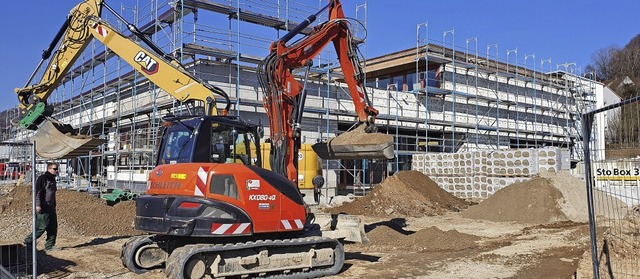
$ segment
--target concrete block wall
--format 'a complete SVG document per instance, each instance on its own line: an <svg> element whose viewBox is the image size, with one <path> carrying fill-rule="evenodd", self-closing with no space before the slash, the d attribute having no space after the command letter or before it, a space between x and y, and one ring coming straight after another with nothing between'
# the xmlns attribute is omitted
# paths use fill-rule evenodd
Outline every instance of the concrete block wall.
<svg viewBox="0 0 640 279"><path fill-rule="evenodd" d="M440 187L458 197L465 198L487 198L500 189L517 182L522 182L528 180L537 175L542 171L557 171L566 168L562 163L562 150L558 148L545 148L540 149L494 150L484 150L453 153L432 153L414 154L412 158L412 170L424 173L437 183Z"/></svg>
<svg viewBox="0 0 640 279"><path fill-rule="evenodd" d="M540 171L555 172L560 171L561 167L562 154L561 150L557 148L544 148L538 150Z"/></svg>

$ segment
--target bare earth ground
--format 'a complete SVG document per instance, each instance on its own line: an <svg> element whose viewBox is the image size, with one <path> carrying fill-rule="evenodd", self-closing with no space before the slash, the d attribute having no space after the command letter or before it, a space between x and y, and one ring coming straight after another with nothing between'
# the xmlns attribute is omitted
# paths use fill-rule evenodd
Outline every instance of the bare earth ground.
<svg viewBox="0 0 640 279"><path fill-rule="evenodd" d="M348 213L353 210L372 214L365 214L366 230L371 244L345 244L346 260L343 270L337 275L328 278L584 278L590 278L590 257L580 262L584 255L588 256L589 238L588 226L582 221L584 210L576 207L566 189L555 190L551 188L558 179L566 183L565 178L546 178L524 185L531 188L532 193L545 193L556 201L541 197L528 203L505 194L494 202L491 198L465 209L468 203L442 194L437 186L415 173L402 173L390 183L383 183L368 196L359 199L369 202L355 202L339 207L339 211ZM140 234L131 227L135 209L131 202L109 207L102 201L77 192L61 190L58 198L60 227L58 246L64 250L46 253L39 252L39 278L166 278L161 270L139 275L130 272L122 266L119 258L121 246L130 235ZM30 230L30 193L27 188L19 187L0 196L0 244L19 244ZM511 200L515 220L507 221L495 217L506 215L498 205ZM531 211L531 219L520 216L530 204L549 208ZM485 214L464 214L481 205L485 207ZM397 199L382 198L387 191L406 197ZM419 180L426 189L415 187ZM523 191L508 190L520 196ZM42 250L43 238L37 247ZM393 190L384 188L393 184ZM406 201L418 200L415 204Z"/></svg>

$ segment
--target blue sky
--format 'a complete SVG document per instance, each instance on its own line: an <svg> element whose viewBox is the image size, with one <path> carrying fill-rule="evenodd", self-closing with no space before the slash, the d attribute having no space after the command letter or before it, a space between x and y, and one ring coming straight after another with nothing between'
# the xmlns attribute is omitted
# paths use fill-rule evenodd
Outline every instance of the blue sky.
<svg viewBox="0 0 640 279"><path fill-rule="evenodd" d="M538 68L542 59L552 58L552 64L544 64L545 69L556 69L558 64L575 62L577 66L584 68L596 50L609 46L623 46L640 31L635 15L640 9L640 1L632 0L597 1L593 0L553 0L525 1L501 0L453 1L414 0L396 1L368 0L367 5L367 21L368 33L366 53L369 58L400 50L416 47L416 25L428 21L429 40L441 44L445 30L454 30L456 47L464 47L468 38L478 37L478 49L481 55L485 54L488 45L498 44L498 57L506 60L508 50L518 49L518 60L522 65L525 55L535 54ZM62 23L67 13L78 2L74 1L6 1L0 5L1 42L0 47L0 91L2 95L0 111L17 105L17 100L13 88L22 87L39 61L42 50L46 48ZM342 0L347 16L355 17L355 7L365 1ZM449 46L454 38L449 32L445 41ZM106 1L113 6L119 6L120 1ZM425 36L427 29L421 26L421 38ZM511 62L515 62L515 55L513 51L509 57ZM318 5L318 1L305 1L311 5ZM492 56L497 52L493 46L490 51ZM364 18L361 13L358 18Z"/></svg>

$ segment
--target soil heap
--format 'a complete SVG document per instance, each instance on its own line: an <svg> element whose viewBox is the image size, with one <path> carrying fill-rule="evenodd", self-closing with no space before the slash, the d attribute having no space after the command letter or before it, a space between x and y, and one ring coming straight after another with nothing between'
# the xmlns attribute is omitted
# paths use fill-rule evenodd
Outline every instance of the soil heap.
<svg viewBox="0 0 640 279"><path fill-rule="evenodd" d="M81 192L59 189L57 193L57 211L59 227L59 236L65 237L74 236L120 236L141 234L141 232L134 229L135 207L135 201L121 202L113 206L107 206L105 200L94 197L85 192ZM23 239L31 230L31 211L32 197L30 187L15 187L0 197L0 238L6 239Z"/></svg>
<svg viewBox="0 0 640 279"><path fill-rule="evenodd" d="M406 249L418 251L443 251L447 250L456 251L477 247L476 241L481 239L480 237L468 234L461 233L456 230L443 231L435 227L430 227L414 232L400 232L388 226L378 226L366 234L373 245L383 245L392 246L396 249Z"/></svg>
<svg viewBox="0 0 640 279"><path fill-rule="evenodd" d="M332 145L359 145L380 144L384 143L393 142L393 136L388 134L376 133L369 133L365 132L366 125L361 125L353 130L342 134L332 139L331 142Z"/></svg>
<svg viewBox="0 0 640 279"><path fill-rule="evenodd" d="M439 215L449 211L459 211L468 207L467 202L452 195L441 188L432 180L428 176L416 171L401 171L395 175L387 178L371 192L365 196L357 199L353 202L329 209L330 213L343 213L383 218L396 217L417 217Z"/></svg>
<svg viewBox="0 0 640 279"><path fill-rule="evenodd" d="M586 185L584 181L566 172L557 173L542 173L540 176L527 181L510 185L498 191L493 195L479 204L470 208L462 213L462 217L502 222L507 221L528 224L544 224L562 221L583 222L588 222L588 211ZM626 212L628 207L625 203L618 199L600 191L594 191L595 213L599 216L605 216L608 211L616 211Z"/></svg>
<svg viewBox="0 0 640 279"><path fill-rule="evenodd" d="M562 212L558 201L562 198L562 193L554 187L549 179L543 178L536 178L523 182L515 183L499 190L489 198L463 212L462 216L467 218L503 222L509 222L541 224L550 223L569 220L566 215Z"/></svg>
<svg viewBox="0 0 640 279"><path fill-rule="evenodd" d="M558 189L562 194L563 199L559 203L560 207L563 212L571 221L578 222L588 222L588 210L586 184L585 181L566 172L561 172L557 173L541 173L541 177L549 179L554 187ZM594 190L593 195L595 204L594 208L596 216L603 216L612 215L612 212L626 212L628 208L627 204L615 197L609 195L601 191Z"/></svg>

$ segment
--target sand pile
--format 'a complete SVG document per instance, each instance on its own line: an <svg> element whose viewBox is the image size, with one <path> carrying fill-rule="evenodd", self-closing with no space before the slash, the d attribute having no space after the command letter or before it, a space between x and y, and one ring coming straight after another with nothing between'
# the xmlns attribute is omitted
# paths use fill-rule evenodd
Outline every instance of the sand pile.
<svg viewBox="0 0 640 279"><path fill-rule="evenodd" d="M563 221L588 222L588 212L586 187L583 181L565 172L556 173L548 173L528 181L513 184L498 191L491 197L463 212L462 217L495 221L508 221L529 224L529 223L542 224ZM594 191L595 206L597 215L603 215L604 211L628 208L624 202L598 191Z"/></svg>
<svg viewBox="0 0 640 279"><path fill-rule="evenodd" d="M567 216L561 211L558 201L562 198L561 192L553 186L550 180L543 178L535 178L526 182L516 183L501 189L489 198L463 212L462 216L468 218L503 222L534 223L536 224L549 223L568 220Z"/></svg>
<svg viewBox="0 0 640 279"><path fill-rule="evenodd" d="M583 180L565 172L558 173L544 173L540 176L550 180L553 186L559 190L562 194L563 198L559 203L561 209L568 219L575 222L588 222L588 210L586 184ZM596 215L601 216L605 216L620 212L626 212L628 207L624 202L603 192L595 190L593 192L595 205L594 207Z"/></svg>
<svg viewBox="0 0 640 279"><path fill-rule="evenodd" d="M393 136L388 134L376 133L366 133L365 131L366 125L361 125L353 130L339 135L331 140L331 144L336 145L359 145L376 144L389 143L393 142Z"/></svg>
<svg viewBox="0 0 640 279"><path fill-rule="evenodd" d="M373 245L391 245L399 249L407 249L417 251L457 251L477 247L476 241L482 238L472 235L461 233L456 230L443 231L435 227L431 227L420 230L416 232L407 232L407 235L387 226L378 226L366 234Z"/></svg>
<svg viewBox="0 0 640 279"><path fill-rule="evenodd" d="M141 232L134 229L135 205L134 201L121 202L113 206L108 206L104 200L91 196L86 193L59 189L57 193L57 210L60 236L116 236L140 234ZM31 229L31 189L27 187L16 187L4 195L0 196L0 238L9 239L23 239Z"/></svg>
<svg viewBox="0 0 640 279"><path fill-rule="evenodd" d="M449 211L458 211L468 207L468 204L463 200L456 197L442 189L432 180L428 176L416 171L402 171L397 174L386 179L372 191L365 196L357 199L353 202L329 209L330 213L343 213L385 218L394 217L418 217L436 215L442 214Z"/></svg>

